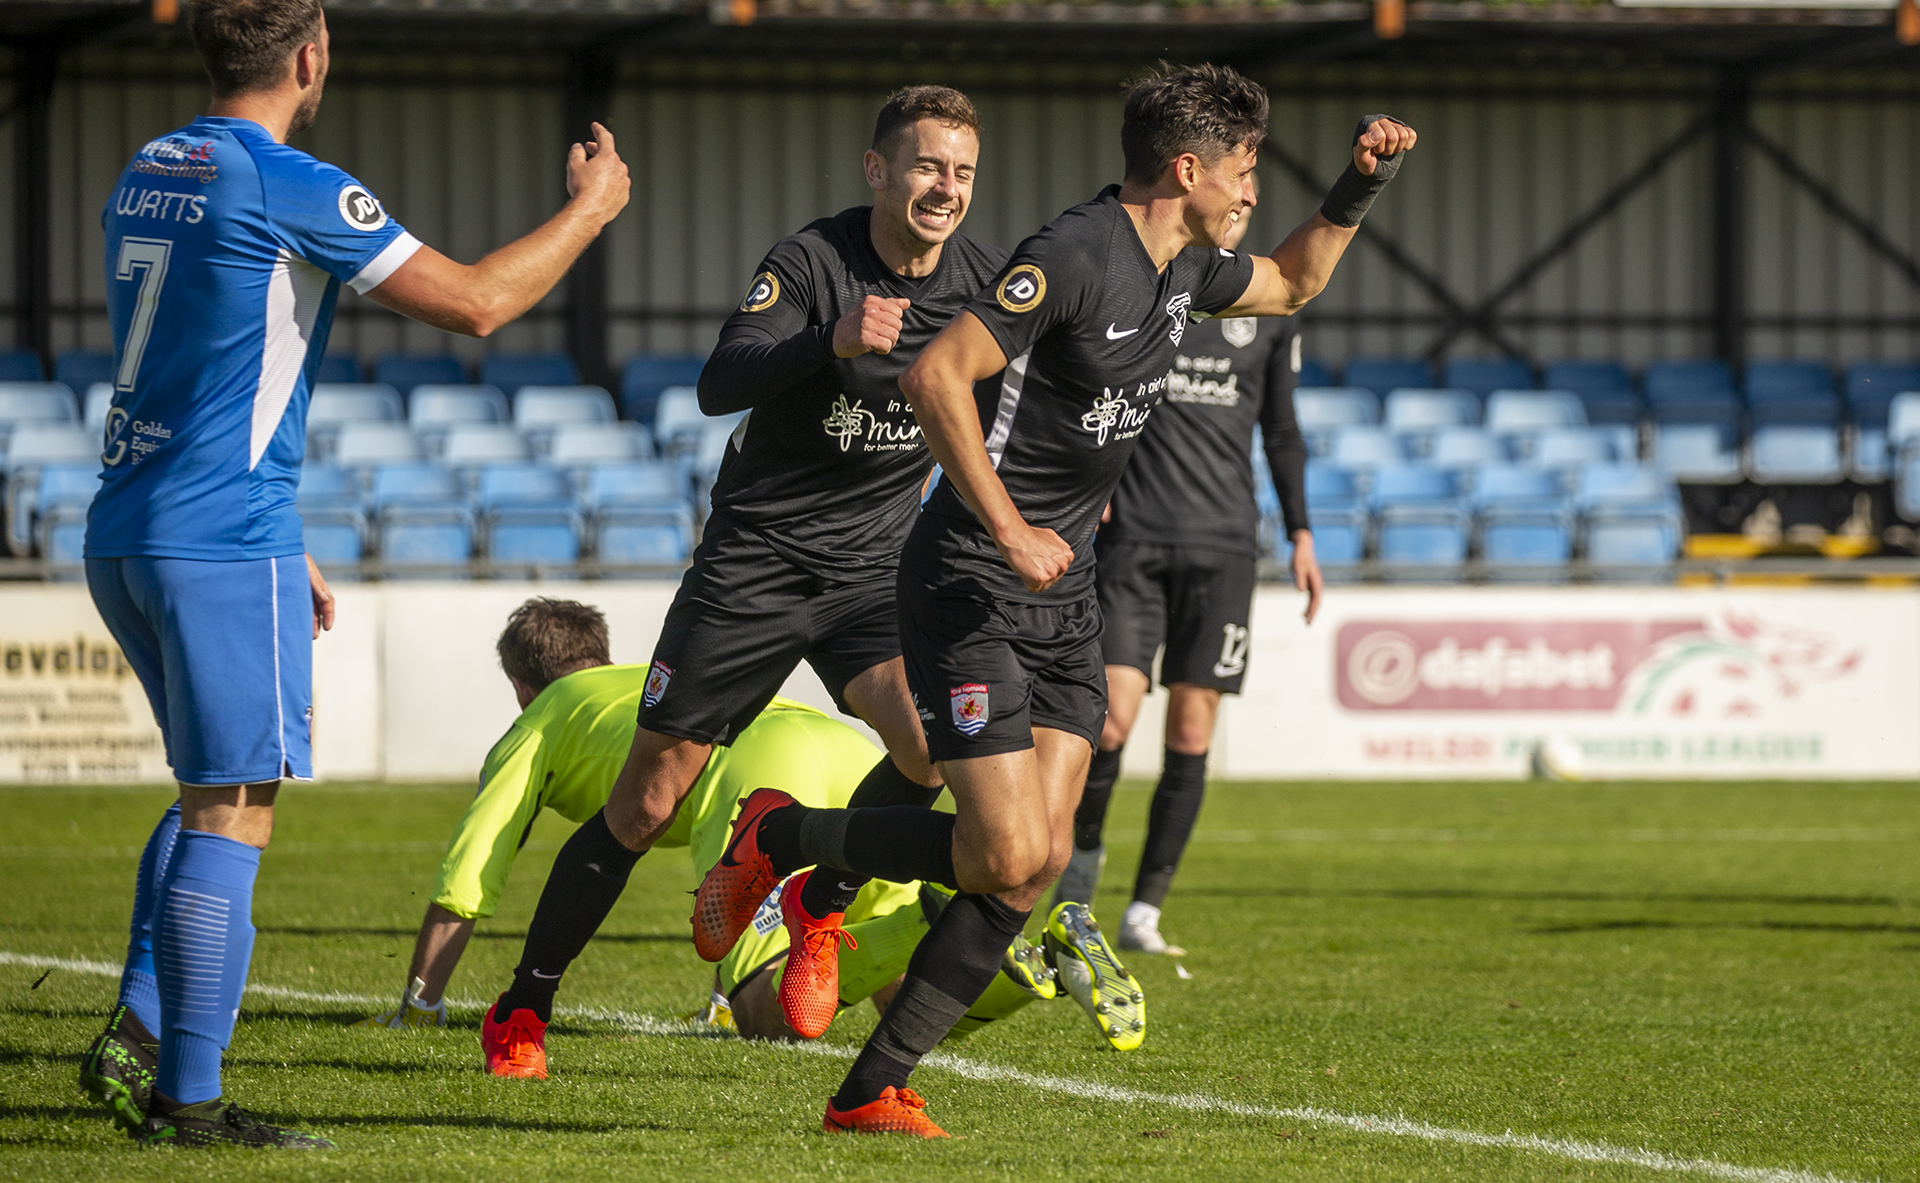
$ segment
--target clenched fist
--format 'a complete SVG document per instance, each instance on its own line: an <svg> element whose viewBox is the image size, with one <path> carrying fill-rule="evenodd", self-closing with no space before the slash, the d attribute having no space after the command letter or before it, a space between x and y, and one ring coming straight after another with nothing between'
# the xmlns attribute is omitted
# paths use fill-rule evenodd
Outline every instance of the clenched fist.
<svg viewBox="0 0 1920 1183"><path fill-rule="evenodd" d="M1414 129L1389 117L1379 116L1368 123L1357 137L1353 149L1354 165L1364 175L1373 177L1383 158L1395 158L1401 153L1414 147L1418 137Z"/></svg>
<svg viewBox="0 0 1920 1183"><path fill-rule="evenodd" d="M853 358L869 352L885 354L892 350L902 330L904 313L911 303L906 299L867 295L861 305L836 322L833 334L833 348L837 358Z"/></svg>

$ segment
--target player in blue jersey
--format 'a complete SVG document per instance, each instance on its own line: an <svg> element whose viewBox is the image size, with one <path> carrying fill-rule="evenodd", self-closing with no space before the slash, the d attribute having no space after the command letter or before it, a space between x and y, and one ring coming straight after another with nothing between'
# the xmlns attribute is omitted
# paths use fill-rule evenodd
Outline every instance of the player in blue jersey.
<svg viewBox="0 0 1920 1183"><path fill-rule="evenodd" d="M102 487L91 508L86 545L88 583L98 609L140 677L161 726L181 796L153 832L140 862L130 945L118 1006L82 1064L81 1081L142 1143L325 1147L325 1139L269 1125L221 1098L220 1062L233 1030L252 947L251 892L280 780L310 778L311 643L333 622L333 599L305 551L295 501L308 398L342 283L395 311L447 330L483 337L541 300L628 199L629 175L604 127L568 154L566 207L531 234L465 267L406 234L363 184L285 143L315 120L328 67L328 36L319 0L198 0L189 8L192 37L213 86L209 114L144 146L123 173L103 213L108 304L117 351L114 401L105 432Z"/></svg>

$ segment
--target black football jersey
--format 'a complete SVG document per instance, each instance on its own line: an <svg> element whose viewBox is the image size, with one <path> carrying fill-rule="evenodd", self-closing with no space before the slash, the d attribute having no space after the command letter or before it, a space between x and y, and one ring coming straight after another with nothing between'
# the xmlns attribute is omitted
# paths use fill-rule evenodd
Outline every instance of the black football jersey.
<svg viewBox="0 0 1920 1183"><path fill-rule="evenodd" d="M916 280L894 274L874 251L869 234L870 208L863 205L815 222L775 245L758 268L740 307L728 319L699 381L702 409L716 413L752 408L727 449L712 493L715 513L757 532L790 560L834 583L894 578L900 550L913 521L932 459L897 381L923 348L977 292L990 283L1008 256L1004 250L955 234L944 244L935 271ZM870 295L908 299L902 331L892 352L836 359L832 345L833 325ZM999 389L998 377L983 385Z"/></svg>
<svg viewBox="0 0 1920 1183"><path fill-rule="evenodd" d="M992 595L1024 602L1062 602L1092 593L1092 540L1098 519L1168 383L1174 356L1193 320L1229 307L1247 291L1254 270L1250 256L1216 248L1189 247L1158 272L1119 196L1119 186L1111 186L1093 200L1068 210L1020 245L994 282L966 307L990 330L1011 362L997 387L978 400L986 448L1011 499L1029 525L1054 529L1076 552L1070 572L1044 593L1028 593L965 502L943 477L927 507L951 522L942 558L960 577Z"/></svg>
<svg viewBox="0 0 1920 1183"><path fill-rule="evenodd" d="M1298 333L1290 318L1212 318L1189 327L1175 357L1166 392L1112 496L1110 520L1101 527L1105 540L1203 547L1251 555L1257 552L1258 513L1250 458L1254 428L1258 424L1288 534L1308 527L1304 491L1305 443L1297 425L1292 398L1298 361Z"/></svg>

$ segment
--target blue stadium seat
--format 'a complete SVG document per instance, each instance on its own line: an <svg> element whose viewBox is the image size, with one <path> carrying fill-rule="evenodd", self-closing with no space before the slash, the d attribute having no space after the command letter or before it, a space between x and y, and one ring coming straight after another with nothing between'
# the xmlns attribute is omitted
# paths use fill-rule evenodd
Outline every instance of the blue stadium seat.
<svg viewBox="0 0 1920 1183"><path fill-rule="evenodd" d="M692 469L697 476L709 481L715 477L724 459L732 437L747 416L748 412L739 412L730 415L707 419L698 442L691 455Z"/></svg>
<svg viewBox="0 0 1920 1183"><path fill-rule="evenodd" d="M1360 475L1354 470L1316 461L1309 461L1305 468L1304 487L1309 511L1344 509L1361 505L1363 489Z"/></svg>
<svg viewBox="0 0 1920 1183"><path fill-rule="evenodd" d="M1880 425L1856 424L1851 427L1848 436L1848 474L1851 479L1864 483L1880 483L1888 480L1892 473L1892 456L1888 444L1885 423Z"/></svg>
<svg viewBox="0 0 1920 1183"><path fill-rule="evenodd" d="M34 544L33 527L40 472L48 466L63 464L89 468L98 475L101 451L100 438L75 424L27 421L16 426L10 436L5 457L5 475L3 508L6 544L11 553L22 556L31 552Z"/></svg>
<svg viewBox="0 0 1920 1183"><path fill-rule="evenodd" d="M1454 577L1467 556L1469 519L1459 479L1452 471L1422 466L1402 465L1383 468L1375 472L1370 495L1376 520L1378 558L1388 578Z"/></svg>
<svg viewBox="0 0 1920 1183"><path fill-rule="evenodd" d="M38 354L30 350L0 350L0 382L26 382L35 383L44 381L46 377Z"/></svg>
<svg viewBox="0 0 1920 1183"><path fill-rule="evenodd" d="M1379 399L1371 391L1355 388L1300 386L1293 392L1296 418L1311 455L1325 455L1335 429L1345 426L1378 424L1380 416Z"/></svg>
<svg viewBox="0 0 1920 1183"><path fill-rule="evenodd" d="M1813 401L1830 402L1835 396L1834 375L1826 363L1807 361L1775 360L1750 362L1746 368L1744 388L1748 404L1755 407L1768 403Z"/></svg>
<svg viewBox="0 0 1920 1183"><path fill-rule="evenodd" d="M1655 431L1654 458L1680 481L1695 483L1734 483L1742 478L1744 467L1741 459L1738 427L1732 422L1680 422L1660 424Z"/></svg>
<svg viewBox="0 0 1920 1183"><path fill-rule="evenodd" d="M1573 513L1557 472L1543 468L1508 464L1488 466L1477 472L1473 498L1478 515L1478 547L1490 578L1502 581L1564 582L1573 542Z"/></svg>
<svg viewBox="0 0 1920 1183"><path fill-rule="evenodd" d="M368 499L374 510L383 512L397 505L418 504L468 507L468 496L465 486L454 472L438 465L416 462L385 463L373 470L368 483Z"/></svg>
<svg viewBox="0 0 1920 1183"><path fill-rule="evenodd" d="M376 384L328 384L316 384L312 394L307 421L307 451L310 459L327 459L333 455L341 430L349 423L399 423L403 418L402 401L394 387Z"/></svg>
<svg viewBox="0 0 1920 1183"><path fill-rule="evenodd" d="M1371 426L1342 427L1333 432L1326 459L1332 464L1350 468L1372 469L1385 465L1395 465L1406 461L1406 452L1400 440L1384 428Z"/></svg>
<svg viewBox="0 0 1920 1183"><path fill-rule="evenodd" d="M652 426L652 435L657 448L665 455L677 455L696 447L708 417L699 409L697 390L694 386L669 387L659 393Z"/></svg>
<svg viewBox="0 0 1920 1183"><path fill-rule="evenodd" d="M454 385L424 384L414 389L408 401L408 421L416 431L442 429L457 423L505 423L509 421L508 405L505 395L499 388L488 385Z"/></svg>
<svg viewBox="0 0 1920 1183"><path fill-rule="evenodd" d="M1493 392L1487 397L1485 422L1487 430L1506 439L1516 455L1523 458L1530 455L1541 432L1561 428L1584 428L1588 422L1585 407L1576 393L1562 390L1537 391L1500 389Z"/></svg>
<svg viewBox="0 0 1920 1183"><path fill-rule="evenodd" d="M98 436L102 434L113 403L115 392L113 385L107 382L96 382L86 388L82 396L83 403L82 414L84 426Z"/></svg>
<svg viewBox="0 0 1920 1183"><path fill-rule="evenodd" d="M1549 364L1544 371L1544 388L1570 390L1584 398L1593 394L1608 395L1632 391L1631 377L1625 367L1616 361L1570 359Z"/></svg>
<svg viewBox="0 0 1920 1183"><path fill-rule="evenodd" d="M1440 467L1459 469L1473 469L1485 464L1503 462L1510 458L1503 441L1479 427L1447 427L1435 432L1430 442L1425 462Z"/></svg>
<svg viewBox="0 0 1920 1183"><path fill-rule="evenodd" d="M100 464L94 463L50 463L38 471L33 501L33 533L40 543L40 550L43 555L49 555L46 533L48 518L60 511L70 511L66 517L84 527L86 512L100 487Z"/></svg>
<svg viewBox="0 0 1920 1183"><path fill-rule="evenodd" d="M1897 452L1920 440L1920 391L1900 393L1890 401L1886 429L1886 438L1889 448Z"/></svg>
<svg viewBox="0 0 1920 1183"><path fill-rule="evenodd" d="M1841 420L1841 408L1835 395L1828 393L1783 397L1753 405L1749 412L1749 423L1754 428L1769 425L1818 426L1837 428Z"/></svg>
<svg viewBox="0 0 1920 1183"><path fill-rule="evenodd" d="M548 460L556 466L571 469L595 465L653 459L654 451L646 430L639 423L623 422L601 424L577 423L559 425L548 442Z"/></svg>
<svg viewBox="0 0 1920 1183"><path fill-rule="evenodd" d="M461 385L467 382L466 370L458 359L450 355L430 356L396 354L382 357L375 367L374 382L393 386L406 398L410 398L414 388L423 385Z"/></svg>
<svg viewBox="0 0 1920 1183"><path fill-rule="evenodd" d="M1302 360L1300 370L1296 377L1296 387L1329 387L1333 385L1331 369L1318 360L1309 358Z"/></svg>
<svg viewBox="0 0 1920 1183"><path fill-rule="evenodd" d="M1588 516L1583 533L1585 557L1595 577L1604 580L1627 580L1668 579L1682 538L1680 516L1675 512L1662 512L1650 507L1626 506L1598 509Z"/></svg>
<svg viewBox="0 0 1920 1183"><path fill-rule="evenodd" d="M358 359L349 355L331 355L323 358L317 370L315 384L360 384L363 379Z"/></svg>
<svg viewBox="0 0 1920 1183"><path fill-rule="evenodd" d="M1448 426L1477 426L1481 419L1481 404L1477 396L1467 390L1398 388L1392 391L1385 400L1384 425L1397 433L1429 433Z"/></svg>
<svg viewBox="0 0 1920 1183"><path fill-rule="evenodd" d="M1527 458L1529 462L1543 468L1565 469L1582 467L1591 464L1634 460L1632 448L1623 448L1617 429L1586 427L1582 428L1561 428L1544 431L1534 438L1531 454Z"/></svg>
<svg viewBox="0 0 1920 1183"><path fill-rule="evenodd" d="M678 508L689 503L690 492L686 474L676 465L651 462L599 464L586 470L577 484L581 502L590 508L619 505L652 508Z"/></svg>
<svg viewBox="0 0 1920 1183"><path fill-rule="evenodd" d="M1628 506L1658 507L1678 513L1679 490L1670 474L1657 466L1632 463L1593 464L1580 472L1575 489L1575 507L1583 513L1603 508L1616 509Z"/></svg>
<svg viewBox="0 0 1920 1183"><path fill-rule="evenodd" d="M1522 360L1510 358L1460 358L1448 361L1444 367L1442 381L1444 387L1470 390L1483 398L1499 390L1530 390L1536 383L1531 368Z"/></svg>
<svg viewBox="0 0 1920 1183"><path fill-rule="evenodd" d="M382 515L380 521L380 549L382 562L390 575L419 575L448 578L467 578L465 567L473 557L473 525L469 511L451 506L398 506Z"/></svg>
<svg viewBox="0 0 1920 1183"><path fill-rule="evenodd" d="M1888 406L1896 395L1910 391L1920 391L1920 363L1874 363L1856 363L1847 369L1845 381L1845 394L1851 418L1858 424L1881 426L1885 424Z"/></svg>
<svg viewBox="0 0 1920 1183"><path fill-rule="evenodd" d="M527 386L564 387L579 386L580 380L578 369L571 357L561 353L541 354L503 354L489 355L482 364L479 379L480 383L497 387L511 397Z"/></svg>
<svg viewBox="0 0 1920 1183"><path fill-rule="evenodd" d="M480 471L476 495L481 508L488 556L496 567L503 565L544 568L573 565L581 557L584 524L565 476L559 470L541 465L521 464L492 466Z"/></svg>
<svg viewBox="0 0 1920 1183"><path fill-rule="evenodd" d="M696 387L705 362L704 355L643 354L631 358L623 370L619 403L625 418L645 424L652 424L655 420L655 409L662 392L671 387Z"/></svg>
<svg viewBox="0 0 1920 1183"><path fill-rule="evenodd" d="M1314 536L1316 557L1329 579L1354 575L1363 559L1370 518L1363 503L1360 473L1316 460L1310 460L1306 466L1305 483L1306 498Z"/></svg>
<svg viewBox="0 0 1920 1183"><path fill-rule="evenodd" d="M47 565L48 578L57 582L84 580L84 545L87 522L87 507L63 504L54 506L38 519L36 544Z"/></svg>
<svg viewBox="0 0 1920 1183"><path fill-rule="evenodd" d="M1755 482L1770 484L1831 484L1844 480L1846 471L1842 456L1840 433L1836 427L1782 423L1756 424L1749 443L1748 474Z"/></svg>
<svg viewBox="0 0 1920 1183"><path fill-rule="evenodd" d="M1686 361L1666 361L1649 363L1644 373L1643 386L1648 400L1656 409L1664 404L1679 401L1711 401L1721 396L1733 397L1735 390L1731 369L1725 362L1717 359L1699 359Z"/></svg>
<svg viewBox="0 0 1920 1183"><path fill-rule="evenodd" d="M595 517L595 556L604 568L673 568L686 563L691 548L693 524L691 508L683 507L678 509L613 506L602 509Z"/></svg>
<svg viewBox="0 0 1920 1183"><path fill-rule="evenodd" d="M1367 389L1383 397L1392 390L1403 388L1429 388L1432 381L1431 369L1423 359L1356 358L1346 365L1345 385Z"/></svg>
<svg viewBox="0 0 1920 1183"><path fill-rule="evenodd" d="M369 469L382 464L416 461L422 458L423 450L418 440L406 426L398 423L374 422L348 422L340 425L334 440L332 458L334 463L348 468Z"/></svg>
<svg viewBox="0 0 1920 1183"><path fill-rule="evenodd" d="M550 451L554 433L563 426L582 425L612 425L619 420L611 395L602 388L595 386L528 386L522 388L512 399L513 423L533 446L537 455L545 455Z"/></svg>
<svg viewBox="0 0 1920 1183"><path fill-rule="evenodd" d="M74 392L79 393L100 382L113 383L116 378L114 356L111 352L103 351L70 350L59 354L55 361L53 380L66 385Z"/></svg>
<svg viewBox="0 0 1920 1183"><path fill-rule="evenodd" d="M303 544L306 551L322 569L324 576L332 582L352 578L365 553L366 531L364 516L349 510L326 509L318 510L303 509L301 513L303 525Z"/></svg>
<svg viewBox="0 0 1920 1183"><path fill-rule="evenodd" d="M489 465L521 463L533 458L529 442L510 426L494 423L456 423L448 429L439 459L445 466L466 473L472 473Z"/></svg>
<svg viewBox="0 0 1920 1183"><path fill-rule="evenodd" d="M1908 448L1898 454L1894 466L1894 507L1900 516L1910 522L1920 521L1920 448Z"/></svg>
<svg viewBox="0 0 1920 1183"><path fill-rule="evenodd" d="M1483 466L1475 474L1472 497L1474 505L1482 510L1495 505L1544 505L1561 506L1567 501L1560 475L1555 470L1512 463L1497 463Z"/></svg>
<svg viewBox="0 0 1920 1183"><path fill-rule="evenodd" d="M310 509L361 509L364 500L360 482L354 471L327 463L309 463L302 466L295 502L303 515Z"/></svg>
<svg viewBox="0 0 1920 1183"><path fill-rule="evenodd" d="M1303 385L1295 390L1294 399L1296 418L1303 432L1312 431L1328 432L1344 426L1377 425L1380 421L1380 400L1372 391L1353 387L1308 387Z"/></svg>
<svg viewBox="0 0 1920 1183"><path fill-rule="evenodd" d="M79 424L81 420L80 410L72 389L59 382L0 382L0 440L4 440L16 425L29 422L47 424Z"/></svg>

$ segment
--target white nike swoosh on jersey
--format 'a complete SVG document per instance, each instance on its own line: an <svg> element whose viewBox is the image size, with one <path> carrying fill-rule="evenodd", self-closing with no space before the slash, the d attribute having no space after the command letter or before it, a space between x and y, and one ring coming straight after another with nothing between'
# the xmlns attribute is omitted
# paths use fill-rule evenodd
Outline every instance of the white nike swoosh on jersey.
<svg viewBox="0 0 1920 1183"><path fill-rule="evenodd" d="M1106 332L1107 339L1112 340L1118 340L1142 331L1137 328L1128 330L1123 332L1116 332L1117 324L1111 324Z"/></svg>

